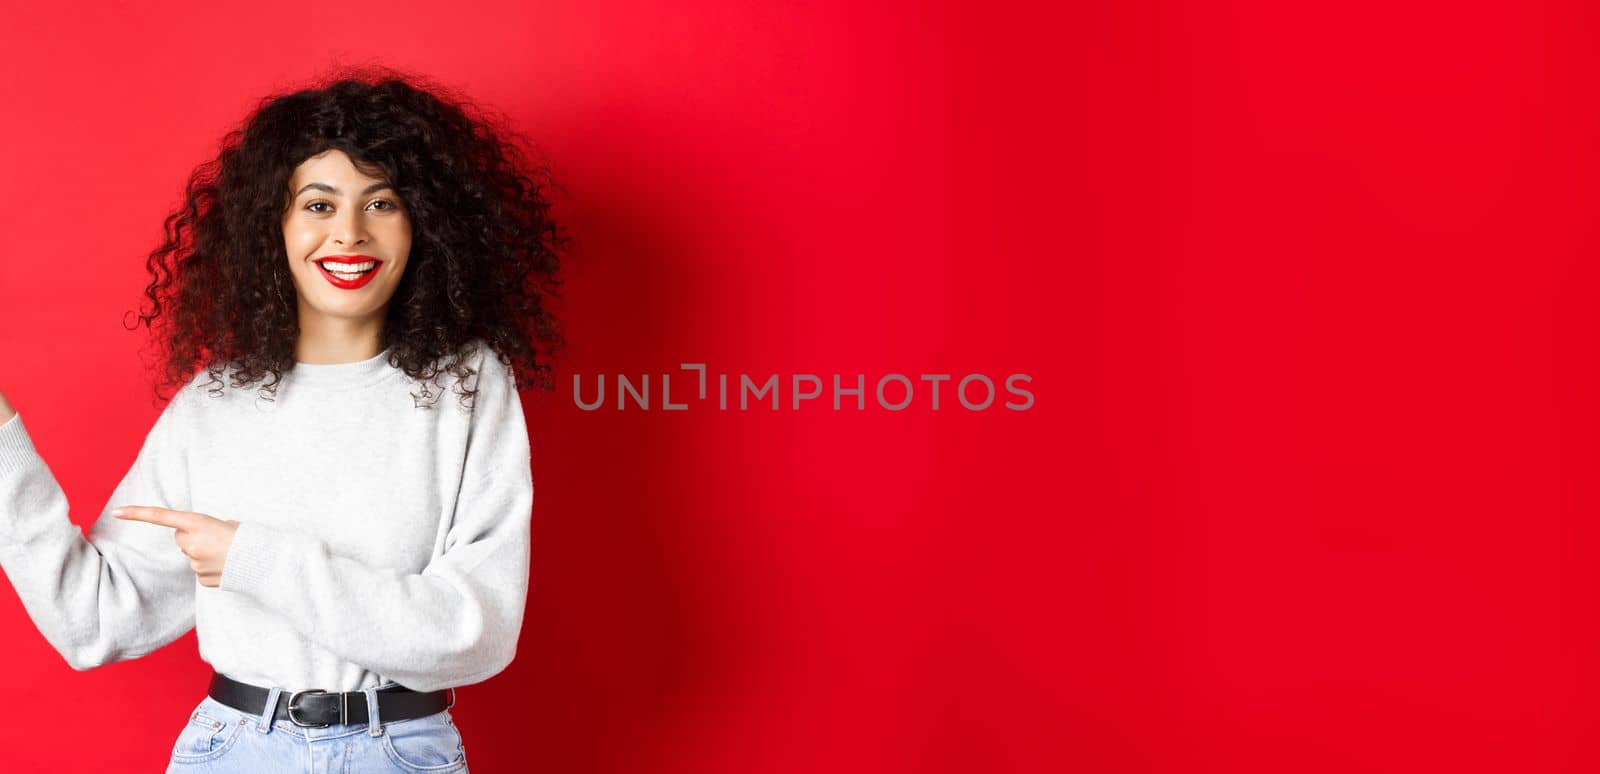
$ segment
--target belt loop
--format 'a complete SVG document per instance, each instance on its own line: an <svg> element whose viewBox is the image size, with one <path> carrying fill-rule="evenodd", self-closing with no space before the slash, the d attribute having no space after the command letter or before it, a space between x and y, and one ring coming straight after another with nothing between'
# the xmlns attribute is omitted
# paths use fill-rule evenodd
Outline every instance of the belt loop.
<svg viewBox="0 0 1600 774"><path fill-rule="evenodd" d="M256 730L263 734L269 733L273 726L278 701L282 693L283 689L279 687L273 687L269 691L261 717L261 720Z"/></svg>
<svg viewBox="0 0 1600 774"><path fill-rule="evenodd" d="M382 735L383 731L380 718L376 687L368 687L363 690L367 704L369 720L368 736L375 737Z"/></svg>

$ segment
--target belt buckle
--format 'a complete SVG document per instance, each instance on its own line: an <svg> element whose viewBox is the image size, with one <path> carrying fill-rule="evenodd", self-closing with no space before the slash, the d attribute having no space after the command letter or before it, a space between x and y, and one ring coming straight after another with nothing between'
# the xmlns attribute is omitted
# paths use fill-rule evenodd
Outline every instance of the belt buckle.
<svg viewBox="0 0 1600 774"><path fill-rule="evenodd" d="M289 720L295 725L305 728L324 728L329 727L330 723L313 724L302 722L296 718L295 714L297 697L308 694L317 694L326 695L333 693L320 689L302 690L291 693L286 710ZM340 718L343 723L347 715L346 698L344 694L340 692Z"/></svg>

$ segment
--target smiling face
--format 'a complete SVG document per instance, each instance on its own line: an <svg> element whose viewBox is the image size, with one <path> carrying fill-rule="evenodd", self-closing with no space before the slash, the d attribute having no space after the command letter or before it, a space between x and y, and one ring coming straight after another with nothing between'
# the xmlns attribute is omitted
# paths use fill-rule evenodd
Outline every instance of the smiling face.
<svg viewBox="0 0 1600 774"><path fill-rule="evenodd" d="M363 328L382 322L384 312L403 275L411 247L411 223L404 206L387 180L360 171L343 151L330 150L304 160L293 172L288 190L292 200L283 217L282 228L291 273L297 293L301 330L353 324ZM362 275L354 273L372 267Z"/></svg>

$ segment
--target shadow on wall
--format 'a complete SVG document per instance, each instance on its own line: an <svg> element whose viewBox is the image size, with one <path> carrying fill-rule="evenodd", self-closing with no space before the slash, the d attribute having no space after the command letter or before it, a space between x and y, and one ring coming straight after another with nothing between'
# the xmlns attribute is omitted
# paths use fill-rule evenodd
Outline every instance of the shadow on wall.
<svg viewBox="0 0 1600 774"><path fill-rule="evenodd" d="M715 336L716 274L685 269L701 251L700 235L716 232L716 208L692 203L694 189L703 183L688 169L665 171L693 152L675 152L660 123L634 113L624 119L594 111L596 127L540 125L529 112L507 111L519 127L539 127L529 135L570 138L607 155L604 159L552 160L558 190L551 192L556 213L573 237L560 309L568 343L553 393L523 393L531 434L535 492L529 604L516 659L502 675L462 691L456 714L473 764L493 772L533 761L549 771L651 770L672 741L674 723L689 714L707 686L726 680L712 673L730 665L710 659L710 624L695 611L696 560L687 553L712 538L685 534L694 524L693 483L714 479L684 453L709 423L658 412L580 411L572 399L572 374L648 370L675 363ZM562 169L581 164L586 173L581 180ZM562 120L582 119L578 111L566 113Z"/></svg>

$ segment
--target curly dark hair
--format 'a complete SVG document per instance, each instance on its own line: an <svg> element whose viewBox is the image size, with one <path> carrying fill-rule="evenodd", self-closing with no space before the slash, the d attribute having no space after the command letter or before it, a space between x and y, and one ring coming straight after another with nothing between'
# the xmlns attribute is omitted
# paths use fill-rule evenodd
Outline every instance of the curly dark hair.
<svg viewBox="0 0 1600 774"><path fill-rule="evenodd" d="M303 160L330 149L343 151L359 168L381 170L409 211L414 236L405 271L386 310L383 338L392 351L387 361L421 382L452 371L465 391L469 343L480 338L516 375L516 389L554 389L551 359L564 345L560 326L550 307L560 292L560 257L569 239L551 217L545 187L553 185L547 164L534 161L533 146L503 118L424 78L385 66L334 70L310 87L267 97L221 141L218 157L197 166L188 178L184 202L165 219L164 242L147 258L149 310L137 313L155 341L163 342L164 373L155 386L158 399L163 388L181 388L206 367L214 386L231 367L237 389L273 377L261 388L263 397L274 395L284 371L292 370L299 318L282 230L292 173Z"/></svg>

